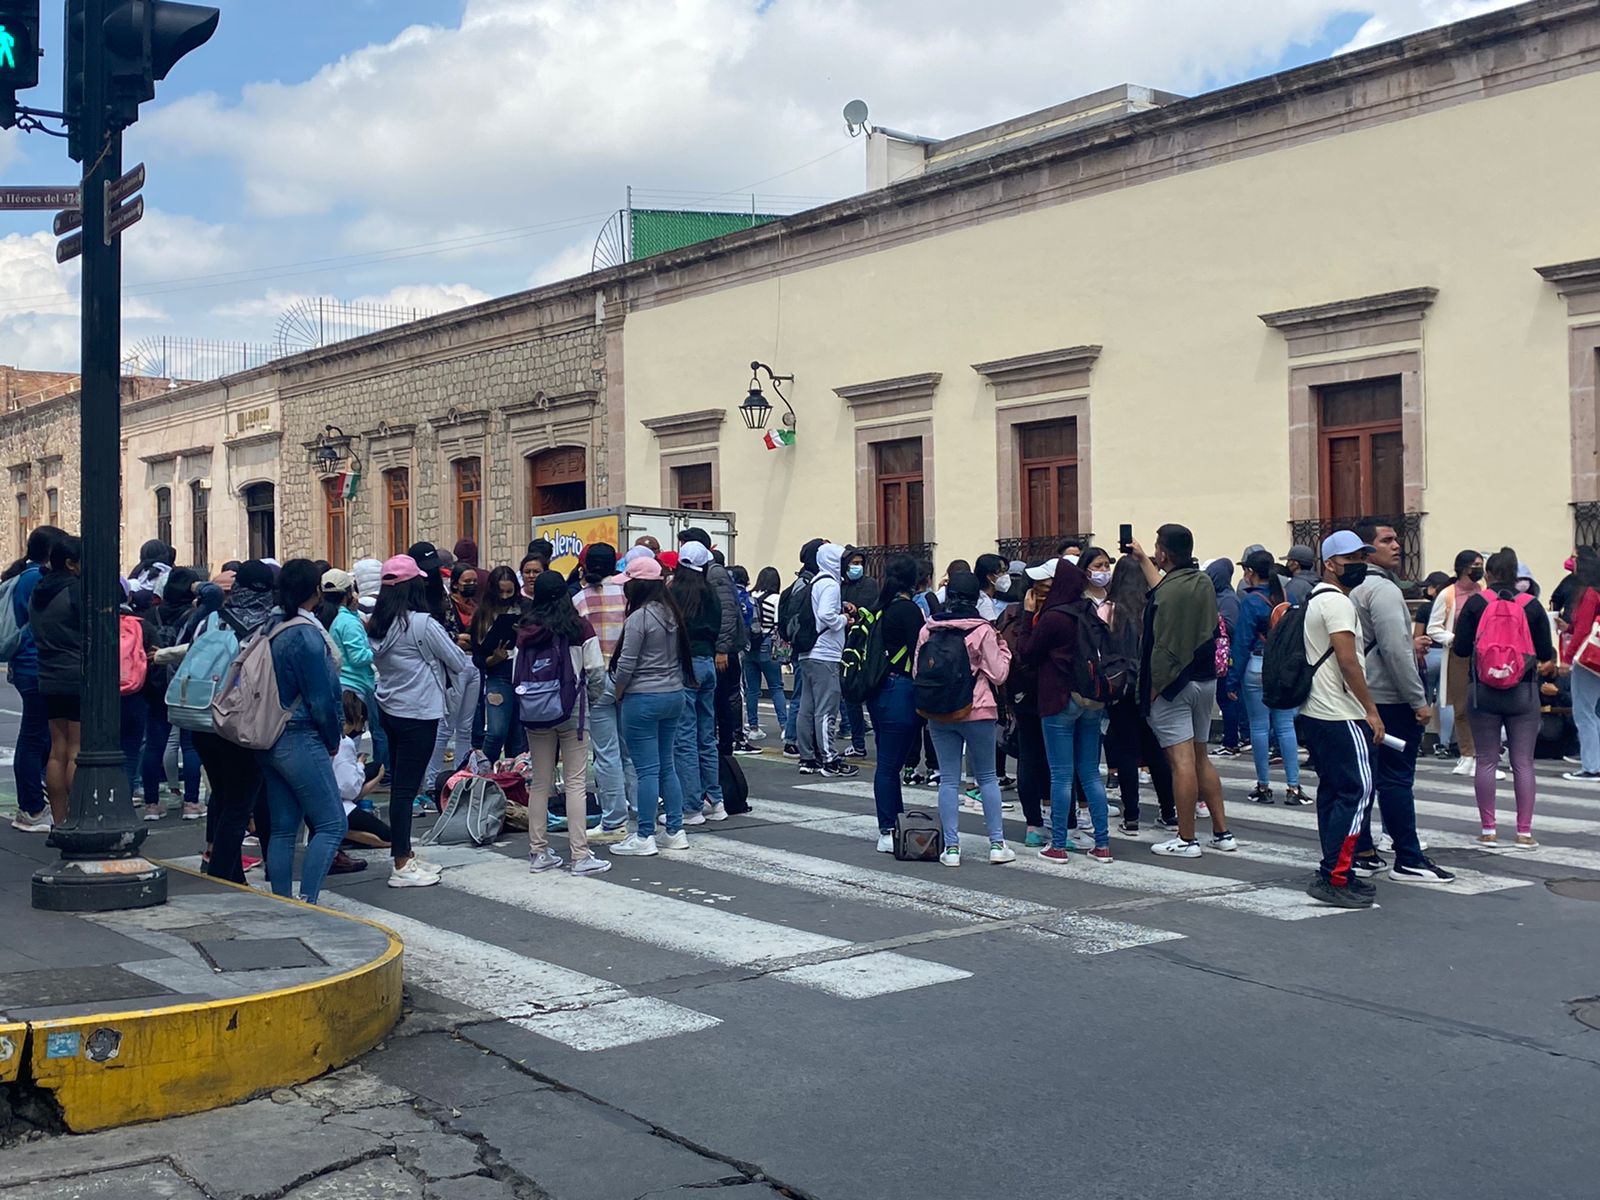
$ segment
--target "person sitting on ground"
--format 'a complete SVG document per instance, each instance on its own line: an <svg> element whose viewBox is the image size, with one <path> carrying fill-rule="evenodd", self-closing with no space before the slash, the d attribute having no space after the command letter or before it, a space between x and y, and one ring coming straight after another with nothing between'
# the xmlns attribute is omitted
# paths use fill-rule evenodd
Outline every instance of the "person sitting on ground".
<svg viewBox="0 0 1600 1200"><path fill-rule="evenodd" d="M368 720L365 700L356 692L346 688L342 693L343 733L339 747L333 758L333 768L348 826L345 843L366 848L389 849L391 844L391 829L369 808L360 804L382 786L384 773L380 764L365 761L359 750L359 741L367 729Z"/></svg>

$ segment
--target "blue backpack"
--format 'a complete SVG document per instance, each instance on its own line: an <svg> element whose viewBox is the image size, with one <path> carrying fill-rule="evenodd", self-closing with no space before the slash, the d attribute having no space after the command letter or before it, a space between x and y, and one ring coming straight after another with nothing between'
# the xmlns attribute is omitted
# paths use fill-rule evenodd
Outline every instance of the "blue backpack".
<svg viewBox="0 0 1600 1200"><path fill-rule="evenodd" d="M212 703L231 664L238 654L240 644L238 623L218 611L209 616L203 629L192 642L186 655L173 674L165 694L169 721L174 727L191 731L214 732Z"/></svg>
<svg viewBox="0 0 1600 1200"><path fill-rule="evenodd" d="M735 583L734 588L737 601L745 627L749 628L754 625L756 614L756 609L749 589Z"/></svg>

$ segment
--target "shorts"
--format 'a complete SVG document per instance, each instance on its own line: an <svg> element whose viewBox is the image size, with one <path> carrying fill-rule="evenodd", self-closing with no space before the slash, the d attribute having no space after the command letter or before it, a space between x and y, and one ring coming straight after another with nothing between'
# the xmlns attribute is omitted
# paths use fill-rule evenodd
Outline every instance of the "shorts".
<svg viewBox="0 0 1600 1200"><path fill-rule="evenodd" d="M47 695L43 697L45 704L47 719L53 721L60 720L81 723L81 697L75 693L71 695Z"/></svg>
<svg viewBox="0 0 1600 1200"><path fill-rule="evenodd" d="M1166 749L1191 741L1204 745L1209 739L1217 687L1215 679L1203 683L1190 680L1171 701L1160 695L1152 698L1148 722L1160 746Z"/></svg>

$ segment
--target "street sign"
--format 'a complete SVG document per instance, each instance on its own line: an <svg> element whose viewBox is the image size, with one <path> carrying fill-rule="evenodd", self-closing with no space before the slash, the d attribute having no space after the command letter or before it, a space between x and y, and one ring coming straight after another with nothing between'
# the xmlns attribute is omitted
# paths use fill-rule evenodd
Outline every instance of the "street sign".
<svg viewBox="0 0 1600 1200"><path fill-rule="evenodd" d="M81 255L83 248L83 236L80 231L62 239L57 245L56 258L58 264L63 264Z"/></svg>
<svg viewBox="0 0 1600 1200"><path fill-rule="evenodd" d="M82 209L78 208L69 208L56 213L53 224L53 233L59 237L77 229L81 228L83 219Z"/></svg>
<svg viewBox="0 0 1600 1200"><path fill-rule="evenodd" d="M140 220L144 214L144 203L143 196L134 197L133 203L113 209L107 220L105 235L105 245L111 245L114 238L126 229Z"/></svg>
<svg viewBox="0 0 1600 1200"><path fill-rule="evenodd" d="M113 205L118 204L141 189L146 181L146 171L144 163L140 163L113 182L106 184L106 193L107 203Z"/></svg>
<svg viewBox="0 0 1600 1200"><path fill-rule="evenodd" d="M80 202L80 189L76 186L54 187L32 186L0 186L0 211L18 211L47 210L77 207Z"/></svg>
<svg viewBox="0 0 1600 1200"><path fill-rule="evenodd" d="M144 213L144 204L142 196L135 196L146 180L145 164L140 163L117 179L104 185L104 245L110 246L117 235L141 219ZM122 204L131 196L135 198L129 205Z"/></svg>

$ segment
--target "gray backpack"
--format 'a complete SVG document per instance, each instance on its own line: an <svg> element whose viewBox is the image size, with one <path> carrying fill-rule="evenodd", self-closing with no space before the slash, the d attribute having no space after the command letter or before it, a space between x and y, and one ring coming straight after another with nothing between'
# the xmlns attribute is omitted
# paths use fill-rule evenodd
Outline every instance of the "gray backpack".
<svg viewBox="0 0 1600 1200"><path fill-rule="evenodd" d="M441 815L428 832L417 841L421 845L489 845L500 836L506 821L508 802L505 792L492 778L460 772L446 784L447 799Z"/></svg>
<svg viewBox="0 0 1600 1200"><path fill-rule="evenodd" d="M924 810L908 809L897 816L893 837L893 852L896 859L902 861L937 861L944 847L941 827L937 815Z"/></svg>
<svg viewBox="0 0 1600 1200"><path fill-rule="evenodd" d="M281 704L273 659L271 642L282 632L297 625L321 628L309 618L298 616L280 623L269 631L263 628L247 640L228 667L211 702L212 727L215 733L244 748L259 750L270 749L279 740L292 712Z"/></svg>

